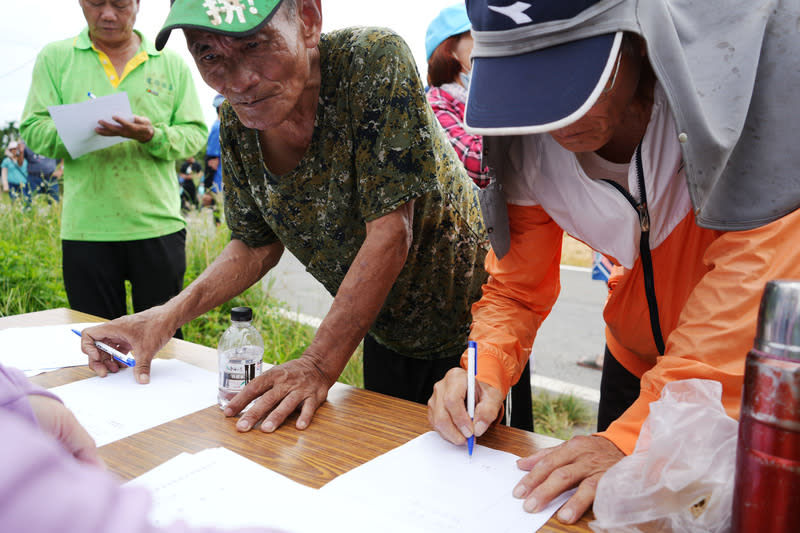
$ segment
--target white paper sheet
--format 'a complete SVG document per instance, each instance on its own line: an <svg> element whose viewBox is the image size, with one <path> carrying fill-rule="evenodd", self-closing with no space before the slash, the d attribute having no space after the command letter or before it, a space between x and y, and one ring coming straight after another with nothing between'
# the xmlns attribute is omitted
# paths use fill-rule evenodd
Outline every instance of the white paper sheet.
<svg viewBox="0 0 800 533"><path fill-rule="evenodd" d="M342 508L334 507L340 500L328 500L318 490L307 487L224 448L212 448L193 454L181 454L128 483L128 486L145 487L152 493L153 503L149 518L154 525L165 526L179 520L196 527L240 528L245 527L266 527L294 533L376 533L372 525L381 523L382 518L360 505L358 501L345 502Z"/></svg>
<svg viewBox="0 0 800 533"><path fill-rule="evenodd" d="M353 500L381 515L385 526L380 530L474 533L495 533L530 532L539 530L573 492L564 493L541 512L533 514L524 512L521 500L512 497L511 492L525 473L516 467L517 456L476 444L472 457L468 456L465 446L456 446L447 442L434 432L429 432L338 477L322 487L319 491L342 501Z"/></svg>
<svg viewBox="0 0 800 533"><path fill-rule="evenodd" d="M99 120L114 123L112 116L119 116L126 119L132 119L133 115L127 93L121 92L95 98L89 98L87 93L87 100L83 102L47 107L54 122L59 135L70 155L74 159L93 151L105 148L131 139L117 136L107 137L98 135L94 130L98 125Z"/></svg>
<svg viewBox="0 0 800 533"><path fill-rule="evenodd" d="M94 377L50 389L55 394L59 396L67 407L73 411L79 421L96 441L98 447L202 409L215 404L218 379L215 373L178 360L153 359L151 369L151 382L146 385L137 384L131 368L125 368L104 378Z"/></svg>
<svg viewBox="0 0 800 533"><path fill-rule="evenodd" d="M524 513L521 501L511 497L511 491L523 474L515 466L516 456L477 445L472 458L468 458L465 448L451 445L432 431L339 477L318 490L306 487L224 448L215 448L192 454L181 454L132 481L128 485L148 488L153 496L152 523L162 526L181 520L195 527L270 527L296 533L346 533L487 532L530 533L540 528L572 492L566 493L544 511L536 514Z"/></svg>
<svg viewBox="0 0 800 533"><path fill-rule="evenodd" d="M150 521L156 526L166 526L179 519L192 526L201 527L217 526L226 528L264 526L296 529L299 522L303 521L316 497L317 491L296 482L224 448L212 448L193 454L183 453L128 483L128 485L149 488L153 497L153 506L149 515ZM325 523L319 522L317 531L328 530L321 527Z"/></svg>
<svg viewBox="0 0 800 533"><path fill-rule="evenodd" d="M73 333L72 328L80 331L84 328L100 324L96 323L76 323L63 325L11 328L0 331L0 361L3 365L18 368L30 376L46 371L71 366L86 365L88 361L87 355L82 352L80 346L80 337Z"/></svg>

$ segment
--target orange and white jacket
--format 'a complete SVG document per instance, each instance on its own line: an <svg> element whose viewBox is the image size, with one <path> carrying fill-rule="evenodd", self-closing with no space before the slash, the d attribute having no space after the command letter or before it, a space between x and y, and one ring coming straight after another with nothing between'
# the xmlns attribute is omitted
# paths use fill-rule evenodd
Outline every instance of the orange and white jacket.
<svg viewBox="0 0 800 533"><path fill-rule="evenodd" d="M505 393L518 379L529 355L537 330L552 308L560 290L559 271L562 236L565 231L605 255L614 263L604 314L607 346L619 362L642 381L639 399L602 434L629 455L633 450L641 427L649 412L649 403L658 399L663 386L670 381L692 378L714 379L723 385L723 403L729 415L738 419L745 358L753 342L761 294L768 279L800 278L800 210L752 231L724 232L701 228L696 224L685 181L678 138L663 92L657 86L651 120L642 143L642 158L650 222L650 244L660 325L666 345L664 355L659 357L652 333L639 250L640 225L638 214L618 190L606 182L588 178L574 156L546 135L516 137L507 148L503 181L508 205L511 243L509 252L500 260L490 251L485 264L490 277L484 286L482 298L472 307L473 323L470 338L479 342L478 379ZM631 163L627 190L639 201L636 168ZM754 174L753 179L768 179Z"/></svg>

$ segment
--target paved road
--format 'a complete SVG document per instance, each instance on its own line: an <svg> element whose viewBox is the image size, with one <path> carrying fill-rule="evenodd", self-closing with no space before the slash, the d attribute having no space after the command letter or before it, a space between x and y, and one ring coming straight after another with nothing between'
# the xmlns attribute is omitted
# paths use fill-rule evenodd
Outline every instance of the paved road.
<svg viewBox="0 0 800 533"><path fill-rule="evenodd" d="M604 323L602 317L602 308L606 293L605 283L592 280L588 270L563 267L562 272L562 289L559 299L538 333L532 352L533 370L534 375L532 381L535 389L543 388L557 392L570 392L592 403L596 403L599 396L600 371L577 366L579 360L594 357L604 349ZM327 313L333 299L290 253L285 252L279 263L262 282L272 297L285 303L289 311L303 313L313 323Z"/></svg>

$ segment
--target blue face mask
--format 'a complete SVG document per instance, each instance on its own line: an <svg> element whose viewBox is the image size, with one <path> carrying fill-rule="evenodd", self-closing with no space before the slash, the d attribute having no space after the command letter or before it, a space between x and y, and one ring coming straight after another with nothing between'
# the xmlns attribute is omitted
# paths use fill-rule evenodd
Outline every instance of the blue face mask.
<svg viewBox="0 0 800 533"><path fill-rule="evenodd" d="M471 81L471 70L468 72L463 72L463 71L459 73L459 77L462 84L466 89L468 89Z"/></svg>

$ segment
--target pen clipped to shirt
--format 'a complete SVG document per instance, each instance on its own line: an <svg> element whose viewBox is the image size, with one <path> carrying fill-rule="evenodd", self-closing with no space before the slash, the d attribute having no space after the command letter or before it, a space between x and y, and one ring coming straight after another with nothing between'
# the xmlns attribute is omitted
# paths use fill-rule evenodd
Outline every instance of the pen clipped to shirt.
<svg viewBox="0 0 800 533"><path fill-rule="evenodd" d="M88 92L87 94L90 99L96 99L96 97L92 92Z"/></svg>
<svg viewBox="0 0 800 533"><path fill-rule="evenodd" d="M467 395L467 408L469 417L474 421L474 413L476 397L476 391L475 384L477 369L477 345L476 341L468 341L468 355L467 376L468 380ZM472 456L475 440L474 429L473 434L468 439L468 452L470 457Z"/></svg>
<svg viewBox="0 0 800 533"><path fill-rule="evenodd" d="M97 348L112 356L117 361L126 366L131 367L135 366L135 359L127 355L100 341L95 341L94 343ZM80 337L82 337L81 332L74 329L71 330Z"/></svg>

